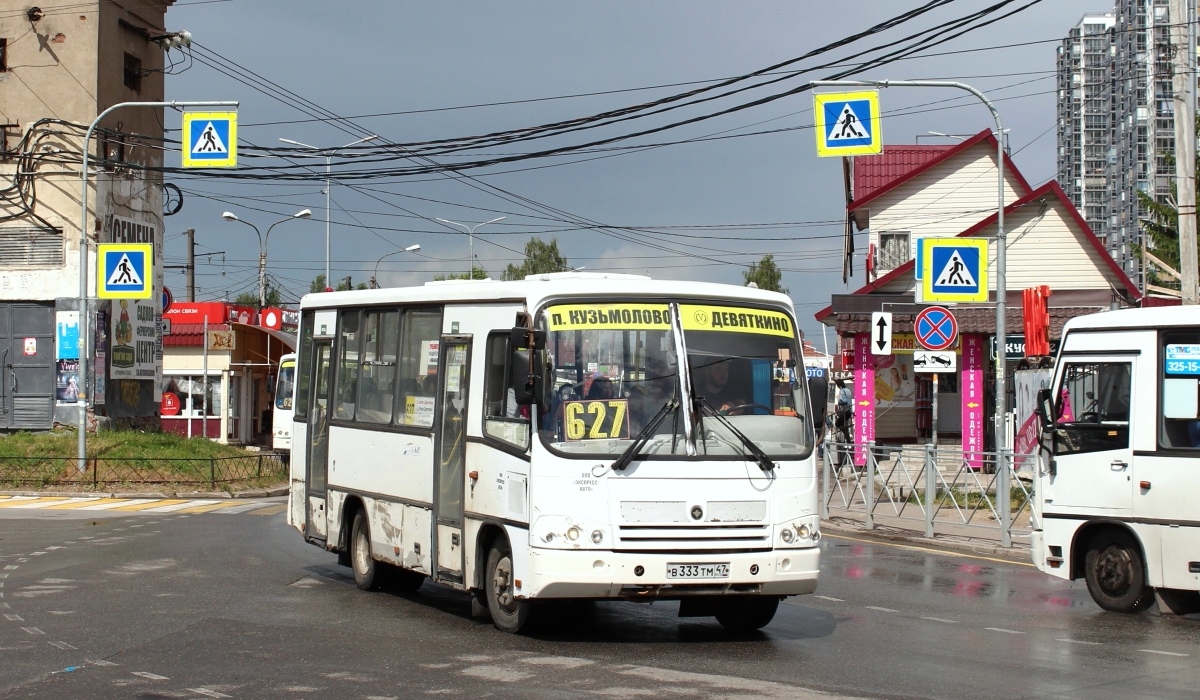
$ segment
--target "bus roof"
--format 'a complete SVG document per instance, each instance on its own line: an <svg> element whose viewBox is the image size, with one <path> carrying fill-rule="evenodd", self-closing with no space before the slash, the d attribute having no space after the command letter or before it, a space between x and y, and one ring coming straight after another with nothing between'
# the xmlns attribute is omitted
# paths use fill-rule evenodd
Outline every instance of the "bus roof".
<svg viewBox="0 0 1200 700"><path fill-rule="evenodd" d="M574 298L595 296L636 298L735 299L792 308L792 301L787 295L755 288L716 283L653 279L635 275L569 272L533 276L517 281L481 280L452 280L429 283L421 286L306 294L301 301L301 309L396 303L445 303L519 301L533 309L554 298Z"/></svg>
<svg viewBox="0 0 1200 700"><path fill-rule="evenodd" d="M1135 308L1100 312L1070 319L1064 328L1064 335L1072 330L1089 329L1115 329L1186 326L1200 325L1200 307L1188 306L1161 306L1163 307Z"/></svg>

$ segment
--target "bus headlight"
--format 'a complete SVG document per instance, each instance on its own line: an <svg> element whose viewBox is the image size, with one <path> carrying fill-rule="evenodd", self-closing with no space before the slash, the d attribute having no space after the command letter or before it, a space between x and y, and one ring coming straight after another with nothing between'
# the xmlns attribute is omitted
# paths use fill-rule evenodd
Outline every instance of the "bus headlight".
<svg viewBox="0 0 1200 700"><path fill-rule="evenodd" d="M578 527L572 526L567 530L566 535L569 541L577 541L580 535L580 531Z"/></svg>
<svg viewBox="0 0 1200 700"><path fill-rule="evenodd" d="M604 535L601 530L597 529L591 533L591 539L593 543L599 545L603 541Z"/></svg>
<svg viewBox="0 0 1200 700"><path fill-rule="evenodd" d="M797 533L800 539L809 539L811 534L811 530L807 524L804 524L798 527Z"/></svg>
<svg viewBox="0 0 1200 700"><path fill-rule="evenodd" d="M785 544L791 544L793 541L795 536L793 531L791 527L786 527L781 530L781 538Z"/></svg>

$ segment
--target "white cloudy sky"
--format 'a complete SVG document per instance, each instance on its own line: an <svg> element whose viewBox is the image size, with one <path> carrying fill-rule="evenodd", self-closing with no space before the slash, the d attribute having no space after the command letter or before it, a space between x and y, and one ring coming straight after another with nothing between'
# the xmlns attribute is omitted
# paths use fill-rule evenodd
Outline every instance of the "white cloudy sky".
<svg viewBox="0 0 1200 700"><path fill-rule="evenodd" d="M864 0L860 2L649 0L614 2L414 2L394 0L179 0L166 16L168 29L190 31L198 45L189 68L167 78L168 99L239 99L242 145L278 147L281 136L328 149L373 133L392 143L411 143L496 132L584 116L646 102L781 63L924 4L929 0ZM367 281L381 255L418 243L421 254L398 253L379 265L382 284L417 284L467 267L468 236L433 220L438 217L470 223L508 217L480 229L473 244L480 262L496 277L531 237L554 238L574 267L741 284L743 266L768 253L776 256L806 332L820 335L811 313L862 281L861 260L850 286L841 283L841 160L815 157L811 93L803 93L612 146L655 144L719 135L733 138L529 160L467 172L476 180L440 175L412 175L334 184L331 277ZM931 55L869 69L856 77L875 79L957 79L983 90L998 102L1018 166L1035 185L1054 176L1055 43L1087 12L1110 10L1101 0L1044 0L1006 19L925 51ZM226 209L262 228L305 207L313 209L313 220L280 224L270 237L268 273L295 299L324 268L323 159L312 162L314 180L285 182L167 176L187 192L182 212L166 219L168 264L184 261L184 228L195 227L198 253L224 252L201 258L197 279L199 300L256 291L257 241L249 228L220 220ZM885 143L953 143L927 132L969 135L993 124L985 107L952 91L895 87L882 93ZM508 154L588 142L707 114L795 88L837 70L826 67L718 101L562 137L475 152ZM895 28L795 65L810 68L985 9L1001 0L956 0ZM224 73L241 67L276 84L267 92L287 91L353 122L339 125L321 121ZM167 285L182 299L183 273L169 270ZM371 168L412 166L414 161L397 159ZM1030 3L1014 0L990 18ZM167 127L178 126L180 116L168 113ZM581 218L604 227L579 226Z"/></svg>

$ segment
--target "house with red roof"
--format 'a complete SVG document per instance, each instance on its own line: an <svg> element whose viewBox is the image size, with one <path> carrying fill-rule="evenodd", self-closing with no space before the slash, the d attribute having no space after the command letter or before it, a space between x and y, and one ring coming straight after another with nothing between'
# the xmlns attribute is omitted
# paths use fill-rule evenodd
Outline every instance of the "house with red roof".
<svg viewBox="0 0 1200 700"><path fill-rule="evenodd" d="M955 371L939 373L936 432L941 441L958 442L975 449L993 449L994 439L989 433L994 404L996 238L997 232L997 143L990 131L983 131L955 146L885 146L882 155L854 158L846 211L851 225L869 231L870 253L866 283L852 294L834 295L829 306L816 313L817 320L835 328L846 369L853 369L856 405L855 440L889 443L925 442L934 434L931 375L914 371L913 351L920 348L912 332L915 315L929 305L918 301L914 261L917 241L925 237L982 239L989 241L988 269L989 303L951 305L959 330ZM1006 323L1009 378L1025 358L1023 351L1023 290L1048 286L1047 307L1051 345L1060 338L1063 325L1071 317L1139 304L1141 294L1108 253L1055 181L1031 188L1007 154L1004 159L1006 255ZM892 355L876 356L869 351L872 312L892 312Z"/></svg>

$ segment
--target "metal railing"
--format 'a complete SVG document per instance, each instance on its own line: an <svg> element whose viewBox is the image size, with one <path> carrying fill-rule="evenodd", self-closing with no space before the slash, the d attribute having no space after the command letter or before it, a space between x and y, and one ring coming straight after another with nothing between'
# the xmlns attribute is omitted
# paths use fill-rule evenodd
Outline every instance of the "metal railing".
<svg viewBox="0 0 1200 700"><path fill-rule="evenodd" d="M836 514L861 517L867 529L874 529L879 519L886 517L889 523L921 525L927 538L958 528L973 535L998 538L1002 546L1012 546L1014 537L1025 538L1037 527L1032 506L1033 485L1018 473L1025 470L1036 471L1033 456L1016 456L1010 451L964 453L961 447L936 447L932 445L886 446L873 443L857 444L826 441L822 446L821 517L825 520Z"/></svg>
<svg viewBox="0 0 1200 700"><path fill-rule="evenodd" d="M167 484L183 486L207 486L214 489L219 485L255 485L287 479L288 467L282 456L274 453L263 453L257 455L171 459L165 458L130 458L88 457L84 463L85 469L80 472L76 457L0 457L0 488L40 487L57 486L85 489L124 484Z"/></svg>

